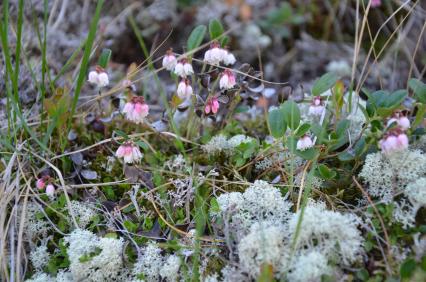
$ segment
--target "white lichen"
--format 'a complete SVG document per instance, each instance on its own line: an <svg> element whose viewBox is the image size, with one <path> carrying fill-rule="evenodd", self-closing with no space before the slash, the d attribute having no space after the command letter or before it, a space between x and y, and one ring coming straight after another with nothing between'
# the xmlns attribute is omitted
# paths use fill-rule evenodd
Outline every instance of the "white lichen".
<svg viewBox="0 0 426 282"><path fill-rule="evenodd" d="M248 231L253 223L263 222L267 221L277 223L284 222L289 218L290 214L291 202L284 198L279 190L266 182L261 180L256 180L250 187L246 189L244 193L234 192L222 194L217 199L221 211L221 215L224 219L229 220L238 233Z"/></svg>
<svg viewBox="0 0 426 282"><path fill-rule="evenodd" d="M388 156L386 156L380 152L367 155L364 165L359 175L367 185L367 191L371 196L376 197L383 201L388 203L392 201L394 194L400 191L403 191L408 184L426 175L426 156L421 151L413 150L403 152L396 152Z"/></svg>
<svg viewBox="0 0 426 282"><path fill-rule="evenodd" d="M295 258L294 263L292 263L291 271L287 274L288 281L293 282L318 281L321 281L321 276L325 275L329 275L332 273L332 269L328 262L328 258L321 253L317 251L313 250L305 254L303 254Z"/></svg>
<svg viewBox="0 0 426 282"><path fill-rule="evenodd" d="M122 255L124 243L123 239L104 238L100 238L88 230L76 229L70 235L65 238L65 242L68 247L67 252L70 262L69 268L74 280L95 281L109 281L114 279L118 276L123 265L122 259Z"/></svg>
<svg viewBox="0 0 426 282"><path fill-rule="evenodd" d="M158 281L160 277L160 272L163 266L163 258L161 254L161 249L154 243L150 243L145 247L144 247L134 266L133 271L133 275L137 277L143 277L143 281Z"/></svg>
<svg viewBox="0 0 426 282"><path fill-rule="evenodd" d="M287 260L288 249L285 248L284 241L285 235L286 233L284 228L278 226L280 225L268 225L257 223L252 225L248 234L240 240L238 247L238 251L241 268L253 278L257 278L260 273L262 265L270 265L274 270L278 269L283 260Z"/></svg>
<svg viewBox="0 0 426 282"><path fill-rule="evenodd" d="M324 203L317 203L311 202L305 207L297 238L297 249L302 250L316 250L326 256L327 258L338 257L340 262L346 265L358 260L363 251L363 239L360 232L357 228L360 221L358 217L352 214L345 214L327 210ZM294 236L298 227L298 223L301 215L301 209L290 219L288 228L290 233Z"/></svg>
<svg viewBox="0 0 426 282"><path fill-rule="evenodd" d="M167 281L173 282L178 280L179 276L179 271L181 264L181 259L176 255L169 255L165 261L165 262L160 270L160 276Z"/></svg>
<svg viewBox="0 0 426 282"><path fill-rule="evenodd" d="M30 256L30 260L33 266L36 270L40 271L46 266L49 261L50 257L50 253L47 250L47 246L44 244L41 245L36 247L31 251Z"/></svg>

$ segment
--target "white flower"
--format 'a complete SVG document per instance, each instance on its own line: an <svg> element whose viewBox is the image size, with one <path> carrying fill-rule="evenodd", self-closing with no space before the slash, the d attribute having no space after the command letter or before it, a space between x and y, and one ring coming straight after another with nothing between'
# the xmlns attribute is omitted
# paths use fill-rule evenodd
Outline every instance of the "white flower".
<svg viewBox="0 0 426 282"><path fill-rule="evenodd" d="M225 54L223 61L225 65L231 65L235 64L236 60L235 56L231 53L229 51L225 50L226 53Z"/></svg>
<svg viewBox="0 0 426 282"><path fill-rule="evenodd" d="M177 60L171 49L167 51L167 52L164 56L162 61L162 65L165 69L170 71L174 69L177 63Z"/></svg>
<svg viewBox="0 0 426 282"><path fill-rule="evenodd" d="M190 84L188 79L183 79L178 85L177 90L177 94L181 99L185 99L189 97L193 94L193 90L191 84Z"/></svg>
<svg viewBox="0 0 426 282"><path fill-rule="evenodd" d="M46 187L46 195L50 197L51 198L53 197L55 193L55 189L54 185L50 184L49 183Z"/></svg>
<svg viewBox="0 0 426 282"><path fill-rule="evenodd" d="M95 71L90 71L88 77L88 82L94 84L98 84L98 73Z"/></svg>
<svg viewBox="0 0 426 282"><path fill-rule="evenodd" d="M124 142L118 149L116 153L116 157L121 158L123 158L125 163L139 163L142 157L143 156L138 147L131 142Z"/></svg>
<svg viewBox="0 0 426 282"><path fill-rule="evenodd" d="M101 72L100 74L99 72L98 79L99 83L98 84L99 87L104 87L108 85L109 84L109 80L108 76L106 72Z"/></svg>
<svg viewBox="0 0 426 282"><path fill-rule="evenodd" d="M190 65L185 58L177 63L174 69L174 73L179 76L182 77L190 76L190 75L194 73L191 63Z"/></svg>
<svg viewBox="0 0 426 282"><path fill-rule="evenodd" d="M230 89L234 87L236 83L236 78L234 74L231 70L227 69L224 69L226 70L222 73L219 84L221 89Z"/></svg>
<svg viewBox="0 0 426 282"><path fill-rule="evenodd" d="M220 44L217 42L213 42L210 47L210 49L206 51L204 57L204 61L210 64L218 65L219 63L223 61L226 55L226 51L224 49L220 48Z"/></svg>
<svg viewBox="0 0 426 282"><path fill-rule="evenodd" d="M108 85L109 84L109 80L108 75L102 67L97 66L95 70L96 71L90 71L88 77L88 81L89 83L94 84L98 87L104 87Z"/></svg>
<svg viewBox="0 0 426 282"><path fill-rule="evenodd" d="M297 141L297 145L296 146L297 150L303 151L307 149L312 148L314 145L312 139L307 135L305 135Z"/></svg>

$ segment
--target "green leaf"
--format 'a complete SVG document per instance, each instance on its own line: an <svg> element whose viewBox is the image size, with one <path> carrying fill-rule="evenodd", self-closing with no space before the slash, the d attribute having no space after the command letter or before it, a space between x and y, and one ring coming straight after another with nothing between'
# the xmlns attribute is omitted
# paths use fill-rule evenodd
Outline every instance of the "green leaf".
<svg viewBox="0 0 426 282"><path fill-rule="evenodd" d="M416 263L414 259L410 258L408 259L406 259L402 264L400 268L400 272L401 278L407 278L411 277L416 267Z"/></svg>
<svg viewBox="0 0 426 282"><path fill-rule="evenodd" d="M125 220L123 223L124 227L130 232L136 232L137 230L137 225L129 220Z"/></svg>
<svg viewBox="0 0 426 282"><path fill-rule="evenodd" d="M147 151L149 148L147 144L145 142L139 140L135 142L135 143L145 151Z"/></svg>
<svg viewBox="0 0 426 282"><path fill-rule="evenodd" d="M385 91L380 90L369 94L369 98L367 102L367 109L370 113L375 110L380 116L385 117L390 115L395 109L401 105L407 95L408 94L406 90L398 90L392 93Z"/></svg>
<svg viewBox="0 0 426 282"><path fill-rule="evenodd" d="M303 124L296 129L298 130L296 130L294 135L297 137L301 137L308 132L311 126L311 125L306 123L304 124Z"/></svg>
<svg viewBox="0 0 426 282"><path fill-rule="evenodd" d="M426 104L426 84L425 84L419 80L414 78L409 80L408 85L413 91L418 101L424 104Z"/></svg>
<svg viewBox="0 0 426 282"><path fill-rule="evenodd" d="M282 109L284 115L284 119L290 129L294 130L299 126L300 120L300 116L301 116L299 107L298 106L294 101L289 100L284 103L280 108Z"/></svg>
<svg viewBox="0 0 426 282"><path fill-rule="evenodd" d="M224 30L222 25L220 21L216 19L214 19L210 21L209 26L210 39L213 40L218 38L223 34Z"/></svg>
<svg viewBox="0 0 426 282"><path fill-rule="evenodd" d="M195 28L194 28L189 37L187 41L187 51L190 51L198 47L199 47L203 40L207 29L206 26L202 25L200 25Z"/></svg>
<svg viewBox="0 0 426 282"><path fill-rule="evenodd" d="M348 161L361 157L361 156L365 151L367 148L367 144L365 140L365 137L361 137L361 139L357 142L353 148L343 152L338 155L338 159L342 161Z"/></svg>
<svg viewBox="0 0 426 282"><path fill-rule="evenodd" d="M321 177L326 180L334 178L336 176L336 172L330 169L324 164L320 164L318 167L318 171Z"/></svg>
<svg viewBox="0 0 426 282"><path fill-rule="evenodd" d="M337 77L334 73L326 73L317 80L315 82L312 88L312 94L315 96L317 96L323 93L333 87L336 83L338 78Z"/></svg>
<svg viewBox="0 0 426 282"><path fill-rule="evenodd" d="M258 278L257 277L257 282L272 282L274 281L274 277L273 266L269 264L265 263L263 263L260 267L260 274Z"/></svg>
<svg viewBox="0 0 426 282"><path fill-rule="evenodd" d="M111 57L112 51L109 49L103 49L98 61L98 65L103 68L105 69L108 65L109 61Z"/></svg>
<svg viewBox="0 0 426 282"><path fill-rule="evenodd" d="M280 138L284 136L285 132L286 132L287 124L284 117L284 113L282 109L278 108L273 110L268 113L268 116L269 124L272 136L276 138Z"/></svg>
<svg viewBox="0 0 426 282"><path fill-rule="evenodd" d="M229 40L229 36L222 36L220 40L221 47L225 47L228 43L230 39Z"/></svg>
<svg viewBox="0 0 426 282"><path fill-rule="evenodd" d="M128 139L129 139L128 135L124 132L120 130L114 130L116 134L120 136L121 137L122 137L127 140Z"/></svg>

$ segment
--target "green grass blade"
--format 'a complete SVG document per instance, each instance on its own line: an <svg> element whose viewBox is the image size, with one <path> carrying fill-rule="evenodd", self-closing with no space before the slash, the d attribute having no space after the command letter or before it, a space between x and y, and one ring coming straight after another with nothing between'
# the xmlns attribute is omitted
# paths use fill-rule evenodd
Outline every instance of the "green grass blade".
<svg viewBox="0 0 426 282"><path fill-rule="evenodd" d="M74 115L83 84L85 81L87 71L90 57L91 51L96 35L97 29L97 25L99 21L100 17L100 13L105 0L99 0L97 3L96 9L93 17L89 31L88 36L85 42L84 51L82 61L80 68L76 86L72 103L71 108L71 115L70 119L68 123L68 129L70 128L72 120L72 116Z"/></svg>

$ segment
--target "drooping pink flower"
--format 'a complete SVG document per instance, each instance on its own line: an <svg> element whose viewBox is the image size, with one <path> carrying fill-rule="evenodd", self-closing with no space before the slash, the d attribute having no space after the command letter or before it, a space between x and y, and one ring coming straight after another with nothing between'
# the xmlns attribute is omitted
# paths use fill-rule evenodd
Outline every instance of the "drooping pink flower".
<svg viewBox="0 0 426 282"><path fill-rule="evenodd" d="M402 128L397 127L391 130L386 134L384 136L379 142L380 147L382 151L386 154L391 154L391 153L404 150L408 148L409 142L408 137L404 132Z"/></svg>
<svg viewBox="0 0 426 282"><path fill-rule="evenodd" d="M174 69L177 63L177 60L172 50L173 49L169 49L165 55L164 56L162 61L162 65L165 69L170 71Z"/></svg>
<svg viewBox="0 0 426 282"><path fill-rule="evenodd" d="M404 115L400 112L395 112L392 117L388 120L387 124L388 128L392 123L396 123L400 128L404 130L408 130L410 128L411 124L409 119Z"/></svg>
<svg viewBox="0 0 426 282"><path fill-rule="evenodd" d="M185 99L189 97L193 94L193 90L189 80L187 79L183 79L178 85L177 91L177 95L182 99Z"/></svg>
<svg viewBox="0 0 426 282"><path fill-rule="evenodd" d="M371 7L375 8L381 6L381 0L371 0Z"/></svg>
<svg viewBox="0 0 426 282"><path fill-rule="evenodd" d="M216 114L218 112L219 108L219 103L217 97L212 97L208 99L206 104L205 107L205 113L208 114L211 112L211 113Z"/></svg>
<svg viewBox="0 0 426 282"><path fill-rule="evenodd" d="M225 69L221 76L219 83L221 89L230 89L234 87L236 83L236 78L234 74L231 70L227 69Z"/></svg>
<svg viewBox="0 0 426 282"><path fill-rule="evenodd" d="M116 152L116 157L121 158L123 158L124 162L127 163L139 163L143 155L142 154L139 149L137 145L130 141L127 141L120 145Z"/></svg>
<svg viewBox="0 0 426 282"><path fill-rule="evenodd" d="M138 124L143 123L145 117L148 115L149 111L149 107L145 102L143 97L139 96L134 96L130 101L126 103L123 109L123 113L126 115L126 119L127 119Z"/></svg>
<svg viewBox="0 0 426 282"><path fill-rule="evenodd" d="M44 177L41 178L36 181L36 187L40 190L44 189L46 185L46 181Z"/></svg>
<svg viewBox="0 0 426 282"><path fill-rule="evenodd" d="M310 106L308 110L308 113L313 116L321 116L323 113L325 109L325 108L322 101L320 96L315 96L317 97L314 97Z"/></svg>
<svg viewBox="0 0 426 282"><path fill-rule="evenodd" d="M299 139L296 146L297 150L303 151L307 149L314 147L312 146L314 145L312 140L309 135L304 135L303 137Z"/></svg>

